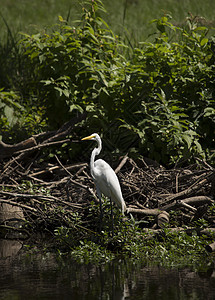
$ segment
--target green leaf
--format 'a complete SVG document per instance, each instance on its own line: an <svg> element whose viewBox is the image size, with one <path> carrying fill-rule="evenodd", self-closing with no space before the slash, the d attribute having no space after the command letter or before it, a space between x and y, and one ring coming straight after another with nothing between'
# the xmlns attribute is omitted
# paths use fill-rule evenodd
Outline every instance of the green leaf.
<svg viewBox="0 0 215 300"><path fill-rule="evenodd" d="M203 38L200 43L201 46L203 46L208 43L208 38Z"/></svg>
<svg viewBox="0 0 215 300"><path fill-rule="evenodd" d="M204 117L208 117L215 116L215 109L212 107L208 107L204 109Z"/></svg>
<svg viewBox="0 0 215 300"><path fill-rule="evenodd" d="M69 98L71 93L70 90L66 89L63 89L62 91L65 96L65 97Z"/></svg>
<svg viewBox="0 0 215 300"><path fill-rule="evenodd" d="M184 141L187 143L188 149L190 149L193 141L193 139L190 135L186 134L182 134L184 135L182 136Z"/></svg>
<svg viewBox="0 0 215 300"><path fill-rule="evenodd" d="M73 105L70 105L70 109L69 112L72 112L73 110L77 110L82 113L83 113L83 108L79 105L75 104L71 104Z"/></svg>

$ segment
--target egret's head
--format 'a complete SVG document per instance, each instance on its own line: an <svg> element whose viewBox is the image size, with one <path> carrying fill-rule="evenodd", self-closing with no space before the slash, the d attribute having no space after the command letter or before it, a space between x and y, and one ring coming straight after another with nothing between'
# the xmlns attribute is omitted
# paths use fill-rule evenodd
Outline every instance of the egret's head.
<svg viewBox="0 0 215 300"><path fill-rule="evenodd" d="M97 143L99 139L100 141L100 138L98 134L97 133L93 133L95 134L92 134L89 136L83 138L80 140L90 140L97 141Z"/></svg>

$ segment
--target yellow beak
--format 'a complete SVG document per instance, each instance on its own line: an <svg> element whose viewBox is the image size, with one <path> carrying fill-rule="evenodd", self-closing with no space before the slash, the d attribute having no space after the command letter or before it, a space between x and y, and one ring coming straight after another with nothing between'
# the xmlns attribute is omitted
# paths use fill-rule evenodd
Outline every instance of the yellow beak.
<svg viewBox="0 0 215 300"><path fill-rule="evenodd" d="M89 140L93 138L94 136L95 135L92 135L85 137L80 140Z"/></svg>

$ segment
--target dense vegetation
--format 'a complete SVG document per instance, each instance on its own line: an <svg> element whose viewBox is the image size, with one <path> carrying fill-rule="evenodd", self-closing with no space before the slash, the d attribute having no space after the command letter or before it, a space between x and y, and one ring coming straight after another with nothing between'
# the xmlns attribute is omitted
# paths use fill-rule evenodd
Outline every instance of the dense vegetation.
<svg viewBox="0 0 215 300"><path fill-rule="evenodd" d="M17 141L46 130L55 130L71 119L84 114L84 118L74 126L71 136L77 139L93 132L99 132L104 138L106 149L113 154L129 154L129 157L137 158L148 157L166 166L185 165L204 159L211 163L215 161L214 145L215 115L214 97L215 93L214 77L215 59L215 49L214 38L208 27L201 24L201 19L191 16L187 19L187 23L180 27L173 24L170 15L164 14L161 18L153 20L151 26L156 26L156 34L150 37L150 41L137 43L135 47L121 36L116 35L102 17L105 12L102 2L98 0L90 0L83 4L81 19L71 24L59 16L59 23L47 31L41 31L33 35L23 34L21 39L16 42L8 26L8 40L0 50L0 89L1 134L4 141ZM138 229L132 220L122 223L121 216L117 216L115 221L119 235L110 242L108 230L110 224L107 225L98 247L98 234L92 239L77 238L78 243L71 253L77 259L86 258L93 252L92 257L112 259L112 253L108 250L115 245L129 255L136 257L141 254L145 257L159 257L160 260L169 258L169 264L172 264L172 257L178 251L180 259L188 248L193 255L198 247L202 248L195 257L198 262L199 252L203 252L202 239L194 233L191 237L184 237L184 233L177 235L166 230L165 235L167 244L164 248L158 240L149 238L144 245ZM54 231L57 240L72 248L75 228L75 234L80 234L78 226L83 227L85 220L75 213L68 217L70 226L59 226L59 220ZM78 161L85 152L83 145L68 143L59 151L66 161ZM54 208L39 200L35 209L41 206L40 210L50 217L48 213L60 214L61 207ZM86 207L93 217L99 208L94 205ZM50 193L50 190L42 191L36 186L41 193ZM8 164L13 171L13 161ZM21 181L19 171L17 181ZM37 168L31 173L36 175ZM214 212L214 204L210 210ZM66 213L62 208L64 218ZM4 167L5 173L9 168ZM70 148L69 153L64 150Z"/></svg>
<svg viewBox="0 0 215 300"><path fill-rule="evenodd" d="M166 15L153 21L157 28L157 32L152 42L141 42L138 47L132 48L122 43L119 37L114 34L99 14L104 11L101 1L89 1L83 8L83 14L81 20L70 26L61 16L58 25L54 26L51 33L41 32L34 35L25 35L19 44L13 44L13 39L9 37L7 48L0 51L10 51L1 71L1 126L5 131L10 131L18 126L23 133L23 126L29 134L47 128L57 128L78 113L88 112L87 118L82 127L89 132L98 131L111 141L121 153L131 152L150 157L164 164L169 164L184 160L192 160L196 157L202 157L213 160L215 118L214 99L214 46L213 37L207 38L209 28L198 25L198 18L189 18L184 28L174 26L170 21L170 16ZM77 134L83 135L83 128L81 134L77 128ZM111 143L108 147L113 150Z"/></svg>

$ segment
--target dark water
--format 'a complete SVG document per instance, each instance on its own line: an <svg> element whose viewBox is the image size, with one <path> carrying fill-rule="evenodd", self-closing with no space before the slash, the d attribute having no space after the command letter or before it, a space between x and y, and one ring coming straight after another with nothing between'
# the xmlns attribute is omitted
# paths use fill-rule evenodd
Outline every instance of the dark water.
<svg viewBox="0 0 215 300"><path fill-rule="evenodd" d="M156 299L172 300L177 299L190 299L194 300L198 299L211 300L215 300L215 269L209 268L206 272L196 273L188 269L179 270L177 269L167 269L159 267L149 267L136 263L116 261L112 263L100 266L84 265L79 265L67 259L58 259L51 255L31 254L19 253L22 245L12 241L8 241L7 248L0 240L0 299L8 300L11 299L17 300L46 299L75 299L73 300L87 299L91 300L96 299L106 300L141 299L155 300Z"/></svg>

